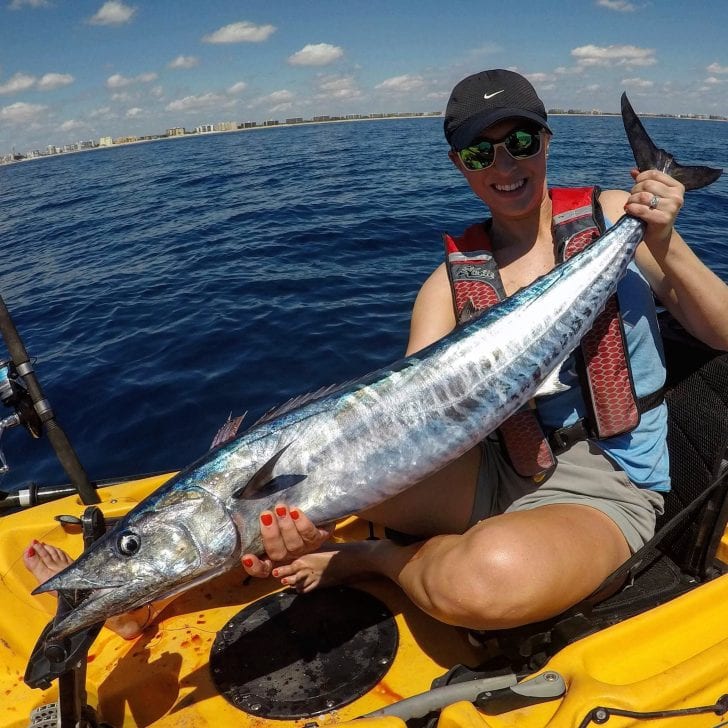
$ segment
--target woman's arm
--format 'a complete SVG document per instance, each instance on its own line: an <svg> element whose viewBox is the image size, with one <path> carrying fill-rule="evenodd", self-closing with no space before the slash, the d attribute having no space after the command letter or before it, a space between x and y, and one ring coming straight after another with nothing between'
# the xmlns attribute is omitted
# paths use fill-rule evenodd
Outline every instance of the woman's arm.
<svg viewBox="0 0 728 728"><path fill-rule="evenodd" d="M411 318L409 339L406 351L407 356L433 343L452 331L456 324L451 291L444 262L431 274L422 286L416 298Z"/></svg>
<svg viewBox="0 0 728 728"><path fill-rule="evenodd" d="M605 191L599 196L606 216L614 222L626 212L647 222L645 237L636 254L636 262L660 301L691 334L713 348L728 351L728 286L699 260L674 228L674 222L683 203L684 187L674 179L655 170L638 173L634 170L635 184L630 193L614 190ZM659 200L657 207L649 207L654 194Z"/></svg>

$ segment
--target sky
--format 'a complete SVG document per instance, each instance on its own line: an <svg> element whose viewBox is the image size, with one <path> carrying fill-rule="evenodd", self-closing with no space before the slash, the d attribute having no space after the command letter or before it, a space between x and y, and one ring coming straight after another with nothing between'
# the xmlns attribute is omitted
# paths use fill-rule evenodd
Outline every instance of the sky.
<svg viewBox="0 0 728 728"><path fill-rule="evenodd" d="M438 0L16 0L0 0L0 155L108 136L159 134L176 125L191 129L200 124L351 114L443 111L452 86L464 76L489 68L509 68L528 76L549 108L617 111L621 92L626 89L638 113L688 113L728 115L728 0Z"/></svg>

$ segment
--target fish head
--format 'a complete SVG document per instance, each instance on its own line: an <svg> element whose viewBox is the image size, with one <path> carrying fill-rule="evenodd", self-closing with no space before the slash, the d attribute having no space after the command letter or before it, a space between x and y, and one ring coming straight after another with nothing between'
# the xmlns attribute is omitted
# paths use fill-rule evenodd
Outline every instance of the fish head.
<svg viewBox="0 0 728 728"><path fill-rule="evenodd" d="M141 503L84 552L76 561L38 587L33 594L55 590L61 592L90 591L89 595L53 628L47 639L59 639L113 616L187 589L194 584L210 579L226 570L236 561L239 550L238 532L224 505L207 490L194 486L186 487L177 482L176 487L164 487Z"/></svg>

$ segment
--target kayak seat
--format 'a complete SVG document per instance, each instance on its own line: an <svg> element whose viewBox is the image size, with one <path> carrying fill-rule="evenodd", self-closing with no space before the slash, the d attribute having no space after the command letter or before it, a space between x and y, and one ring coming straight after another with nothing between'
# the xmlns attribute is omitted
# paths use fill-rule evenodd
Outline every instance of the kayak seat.
<svg viewBox="0 0 728 728"><path fill-rule="evenodd" d="M728 565L716 557L728 520L728 354L709 349L681 330L674 320L665 315L661 320L668 372L666 399L668 407L668 447L670 452L672 489L665 497L665 513L659 518L655 536L609 577L592 595L563 614L546 621L509 630L479 633L480 640L497 639L499 650L516 672L540 669L550 657L569 643L670 600L728 571Z"/></svg>

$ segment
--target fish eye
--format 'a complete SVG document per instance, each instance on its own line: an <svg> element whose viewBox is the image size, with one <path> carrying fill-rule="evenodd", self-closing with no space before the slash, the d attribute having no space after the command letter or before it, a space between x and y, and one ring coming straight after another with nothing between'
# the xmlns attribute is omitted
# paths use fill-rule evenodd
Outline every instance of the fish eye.
<svg viewBox="0 0 728 728"><path fill-rule="evenodd" d="M126 556L131 556L137 553L141 545L141 540L139 535L130 531L124 531L119 536L117 540L117 546L120 553Z"/></svg>

